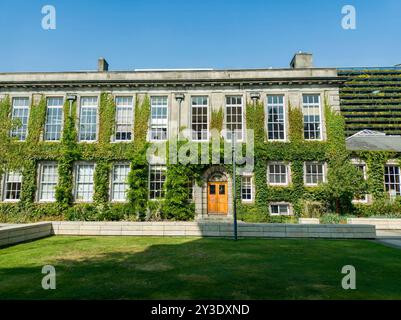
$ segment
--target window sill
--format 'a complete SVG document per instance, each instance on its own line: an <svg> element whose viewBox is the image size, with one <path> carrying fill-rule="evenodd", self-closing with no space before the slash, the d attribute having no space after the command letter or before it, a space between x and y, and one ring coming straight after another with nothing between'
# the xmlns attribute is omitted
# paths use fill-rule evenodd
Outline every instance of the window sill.
<svg viewBox="0 0 401 320"><path fill-rule="evenodd" d="M17 203L21 201L20 199L14 199L16 200L10 199L5 199L1 202L6 203Z"/></svg>
<svg viewBox="0 0 401 320"><path fill-rule="evenodd" d="M268 183L269 186L274 187L289 187L289 183L284 184L272 183Z"/></svg>

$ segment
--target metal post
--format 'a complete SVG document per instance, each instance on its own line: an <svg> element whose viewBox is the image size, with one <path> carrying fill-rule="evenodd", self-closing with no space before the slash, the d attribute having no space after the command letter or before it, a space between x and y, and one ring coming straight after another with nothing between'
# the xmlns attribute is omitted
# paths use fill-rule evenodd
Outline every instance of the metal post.
<svg viewBox="0 0 401 320"><path fill-rule="evenodd" d="M233 181L232 185L233 203L233 209L234 229L234 240L237 240L237 222L236 201L236 134L234 130L233 129L231 138L232 142L232 165L233 169L232 176Z"/></svg>

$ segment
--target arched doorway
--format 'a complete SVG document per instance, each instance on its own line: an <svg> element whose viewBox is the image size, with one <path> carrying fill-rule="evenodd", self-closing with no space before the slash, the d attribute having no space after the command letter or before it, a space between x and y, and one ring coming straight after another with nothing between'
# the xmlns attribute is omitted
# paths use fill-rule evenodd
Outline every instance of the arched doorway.
<svg viewBox="0 0 401 320"><path fill-rule="evenodd" d="M215 173L208 179L207 186L207 202L208 214L219 215L228 215L228 181L225 175L223 175L220 173Z"/></svg>
<svg viewBox="0 0 401 320"><path fill-rule="evenodd" d="M218 165L213 165L206 169L202 176L202 184L200 185L195 184L194 189L194 197L196 218L197 220L208 219L230 219L232 216L232 181L231 177L227 172L224 166Z"/></svg>

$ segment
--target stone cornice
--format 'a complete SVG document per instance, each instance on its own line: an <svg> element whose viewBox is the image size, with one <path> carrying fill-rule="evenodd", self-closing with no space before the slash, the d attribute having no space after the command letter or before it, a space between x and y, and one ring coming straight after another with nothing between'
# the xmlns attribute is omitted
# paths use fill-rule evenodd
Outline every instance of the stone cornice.
<svg viewBox="0 0 401 320"><path fill-rule="evenodd" d="M337 86L345 81L346 77L338 77L335 69L265 69L261 70L242 70L220 71L209 70L207 71L149 71L127 72L80 72L58 73L0 73L0 88L78 88L99 87L103 88L112 87L125 87L129 88L148 87L178 87L182 88L189 87L238 86L252 87L285 85L289 86L294 85L330 85Z"/></svg>

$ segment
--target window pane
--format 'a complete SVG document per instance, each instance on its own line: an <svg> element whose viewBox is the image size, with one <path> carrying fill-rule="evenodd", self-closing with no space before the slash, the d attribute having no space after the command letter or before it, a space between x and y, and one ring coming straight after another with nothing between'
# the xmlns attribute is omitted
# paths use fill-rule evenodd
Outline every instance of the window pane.
<svg viewBox="0 0 401 320"><path fill-rule="evenodd" d="M116 97L116 126L115 141L130 141L132 137L133 117L133 98L131 97L119 96L121 97Z"/></svg>
<svg viewBox="0 0 401 320"><path fill-rule="evenodd" d="M19 200L20 198L22 183L22 174L18 172L10 172L6 174L4 189L5 187L4 194L4 200Z"/></svg>
<svg viewBox="0 0 401 320"><path fill-rule="evenodd" d="M287 180L288 174L287 165L283 163L272 163L268 165L268 180L269 184L282 184L284 185L288 183Z"/></svg>
<svg viewBox="0 0 401 320"><path fill-rule="evenodd" d="M117 164L113 166L112 175L112 200L117 201L125 201L126 199L126 192L128 188L128 175L130 171L130 167L129 164Z"/></svg>
<svg viewBox="0 0 401 320"><path fill-rule="evenodd" d="M285 124L284 101L284 96L267 96L267 118L268 140L285 140Z"/></svg>
<svg viewBox="0 0 401 320"><path fill-rule="evenodd" d="M241 199L244 200L252 200L252 178L248 176L243 176L241 182Z"/></svg>
<svg viewBox="0 0 401 320"><path fill-rule="evenodd" d="M28 128L29 112L29 98L25 97L20 97L16 98L13 98L12 118L13 122L13 128L11 131L11 137L18 139L20 141L26 140Z"/></svg>
<svg viewBox="0 0 401 320"><path fill-rule="evenodd" d="M304 138L307 140L319 140L321 137L321 129L320 124L321 120L320 107L320 95L303 95L303 104L304 126Z"/></svg>
<svg viewBox="0 0 401 320"><path fill-rule="evenodd" d="M90 202L93 200L94 180L94 171L95 167L94 164L83 164L76 166L76 186L75 199L79 201L86 201Z"/></svg>
<svg viewBox="0 0 401 320"><path fill-rule="evenodd" d="M152 199L157 199L164 198L164 183L166 178L165 175L166 168L163 166L151 166L150 168L149 181L149 198Z"/></svg>
<svg viewBox="0 0 401 320"><path fill-rule="evenodd" d="M79 141L95 141L97 134L97 97L82 97L81 100L80 116L80 120Z"/></svg>
<svg viewBox="0 0 401 320"><path fill-rule="evenodd" d="M49 141L56 141L60 140L61 136L61 132L63 116L63 98L59 97L51 97L47 99L47 103L46 120L45 127L44 140Z"/></svg>
<svg viewBox="0 0 401 320"><path fill-rule="evenodd" d="M305 164L305 183L315 185L319 183L324 182L324 167L323 163L319 163L307 162Z"/></svg>
<svg viewBox="0 0 401 320"><path fill-rule="evenodd" d="M55 201L55 192L58 181L58 173L57 164L54 163L50 164L40 164L39 197L39 201Z"/></svg>
<svg viewBox="0 0 401 320"><path fill-rule="evenodd" d="M390 193L394 193L397 195L401 195L401 180L400 167L393 165L389 165L385 166L385 173L384 177L385 181L385 187L386 191Z"/></svg>
<svg viewBox="0 0 401 320"><path fill-rule="evenodd" d="M273 215L290 215L290 209L289 204L271 204L270 207L270 214Z"/></svg>
<svg viewBox="0 0 401 320"><path fill-rule="evenodd" d="M191 109L192 115L191 122L192 136L192 140L199 141L204 140L208 140L208 101L207 97L203 97L197 96L199 97L191 97Z"/></svg>
<svg viewBox="0 0 401 320"><path fill-rule="evenodd" d="M151 99L151 121L150 136L150 140L167 140L168 111L168 101L167 96L152 96Z"/></svg>
<svg viewBox="0 0 401 320"><path fill-rule="evenodd" d="M242 96L227 96L226 99L226 139L231 141L232 137L232 132L234 131L236 135L236 140L242 140L243 136L243 130L242 107Z"/></svg>

